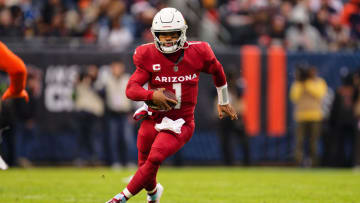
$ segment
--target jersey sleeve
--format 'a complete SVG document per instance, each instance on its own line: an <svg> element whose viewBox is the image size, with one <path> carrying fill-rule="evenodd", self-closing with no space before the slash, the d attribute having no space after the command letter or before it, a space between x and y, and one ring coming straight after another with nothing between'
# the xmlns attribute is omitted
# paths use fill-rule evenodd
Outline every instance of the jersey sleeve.
<svg viewBox="0 0 360 203"><path fill-rule="evenodd" d="M217 59L209 44L205 42L204 46L203 51L202 50L204 60L205 60L203 69L201 71L212 75L215 86L218 87L224 86L226 83L226 77L224 72L223 67L219 61Z"/></svg>
<svg viewBox="0 0 360 203"><path fill-rule="evenodd" d="M140 52L137 48L133 56L133 60L136 67L136 71L132 74L128 82L126 89L126 94L129 99L136 101L144 101L151 100L152 98L153 91L144 89L143 85L149 81L151 77L151 73L149 72L143 67L142 62L143 59L141 51Z"/></svg>
<svg viewBox="0 0 360 203"><path fill-rule="evenodd" d="M9 89L13 94L17 94L19 93L25 88L26 84L27 71L24 63L21 59L8 49L6 45L1 42L0 43L0 58L1 56L0 65L0 70L7 72L10 78L10 85Z"/></svg>

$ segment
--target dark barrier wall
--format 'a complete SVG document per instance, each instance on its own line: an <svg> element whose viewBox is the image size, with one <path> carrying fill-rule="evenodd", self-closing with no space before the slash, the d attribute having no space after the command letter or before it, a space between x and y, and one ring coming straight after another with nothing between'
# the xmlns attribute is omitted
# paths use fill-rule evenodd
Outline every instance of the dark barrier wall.
<svg viewBox="0 0 360 203"><path fill-rule="evenodd" d="M320 76L324 77L332 93L340 83L340 72L356 70L360 65L360 53L332 53L328 54L292 53L287 53L282 50L261 50L255 47L255 51L250 49L250 55L255 52L255 56L245 56L248 50L241 49L221 50L215 50L217 57L223 65L226 72L243 73L244 77L248 74L257 81L247 81L248 86L245 90L246 94L252 94L250 101L255 102L250 104L248 115L252 115L253 122L249 128L251 132L250 144L251 158L254 162L263 161L292 161L294 123L292 117L292 106L288 98L288 90L294 79L295 64L306 62L318 67ZM91 50L23 50L19 49L15 52L23 59L28 66L33 66L43 70L43 82L42 93L37 114L39 126L39 139L32 143L31 157L35 160L46 161L68 161L73 159L76 149L74 130L74 106L72 98L76 74L86 65L95 64L102 68L117 60L123 60L127 66L127 72L132 73L135 68L132 64L132 49L127 53L118 53L105 51ZM217 128L217 120L214 111L214 99L216 91L210 76L203 73L200 77L198 103L196 110L196 131L194 136L181 152L183 159L193 161L221 161L221 152L219 148L219 140L216 134ZM242 155L237 148L236 158L241 159ZM280 111L273 106L280 104ZM133 151L133 159L136 159L136 151ZM272 115L278 111L281 115ZM102 158L106 156L103 149ZM258 70L254 71L254 63ZM271 119L279 119L278 123Z"/></svg>

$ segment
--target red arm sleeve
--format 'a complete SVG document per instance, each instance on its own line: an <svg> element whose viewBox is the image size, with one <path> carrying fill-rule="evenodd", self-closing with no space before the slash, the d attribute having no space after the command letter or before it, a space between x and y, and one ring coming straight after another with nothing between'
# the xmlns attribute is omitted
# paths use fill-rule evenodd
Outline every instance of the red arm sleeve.
<svg viewBox="0 0 360 203"><path fill-rule="evenodd" d="M10 78L10 85L9 90L14 94L19 94L25 87L26 83L26 79L27 73L25 65L22 60L7 48L6 45L0 42L0 70L4 71L8 73Z"/></svg>
<svg viewBox="0 0 360 203"><path fill-rule="evenodd" d="M138 47L135 52L133 56L133 61L135 65L137 68L135 72L133 73L128 82L126 89L126 94L129 99L136 101L145 101L150 100L152 99L153 91L144 89L143 86L145 83L149 82L151 76L150 72L147 71L143 68L142 63L144 59L143 56L141 47Z"/></svg>
<svg viewBox="0 0 360 203"><path fill-rule="evenodd" d="M146 82L148 82L150 78L150 74L144 70L140 68L137 68L135 72L133 73L128 82L126 89L126 94L129 99L136 101L144 101L151 100L152 98L153 91L144 89L143 86Z"/></svg>
<svg viewBox="0 0 360 203"><path fill-rule="evenodd" d="M217 59L210 46L210 45L207 44L204 53L205 64L204 67L203 72L210 74L212 74L213 80L216 87L220 87L226 84L226 77L222 66L218 60Z"/></svg>

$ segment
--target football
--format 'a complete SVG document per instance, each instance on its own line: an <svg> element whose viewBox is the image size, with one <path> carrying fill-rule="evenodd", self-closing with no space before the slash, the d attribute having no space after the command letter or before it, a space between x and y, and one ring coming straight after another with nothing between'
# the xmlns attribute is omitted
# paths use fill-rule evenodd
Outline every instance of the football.
<svg viewBox="0 0 360 203"><path fill-rule="evenodd" d="M176 95L171 91L166 89L163 92L163 93L167 98L172 99L176 101L177 101ZM162 109L162 107L155 104L151 101L146 101L145 103L151 108L155 110L164 110L166 109ZM176 104L174 104L170 102L168 102L169 106L172 108L174 108ZM151 89L155 91L157 89Z"/></svg>

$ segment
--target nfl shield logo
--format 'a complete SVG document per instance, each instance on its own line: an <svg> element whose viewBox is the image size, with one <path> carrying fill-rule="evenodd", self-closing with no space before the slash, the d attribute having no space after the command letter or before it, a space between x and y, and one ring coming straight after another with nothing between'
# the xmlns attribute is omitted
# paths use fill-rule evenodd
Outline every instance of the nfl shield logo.
<svg viewBox="0 0 360 203"><path fill-rule="evenodd" d="M178 70L178 66L174 66L174 72L177 72Z"/></svg>

